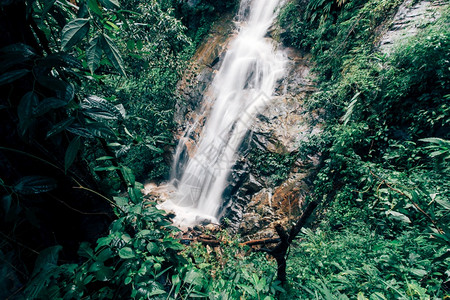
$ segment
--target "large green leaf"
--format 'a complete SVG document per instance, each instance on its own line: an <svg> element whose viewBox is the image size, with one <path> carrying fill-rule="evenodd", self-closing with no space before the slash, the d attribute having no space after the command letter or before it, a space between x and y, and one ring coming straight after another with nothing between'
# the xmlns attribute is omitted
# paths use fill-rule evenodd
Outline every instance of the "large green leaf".
<svg viewBox="0 0 450 300"><path fill-rule="evenodd" d="M33 58L37 56L33 49L29 46L22 44L14 44L0 49L0 73L4 73L9 69L14 66L22 66Z"/></svg>
<svg viewBox="0 0 450 300"><path fill-rule="evenodd" d="M95 120L98 121L102 121L103 119L108 120L115 120L117 119L116 116L107 111L102 110L97 108L93 108L83 111L83 114L90 117Z"/></svg>
<svg viewBox="0 0 450 300"><path fill-rule="evenodd" d="M44 1L44 6L41 13L41 16L45 18L47 14L53 6L56 1L57 0L48 0Z"/></svg>
<svg viewBox="0 0 450 300"><path fill-rule="evenodd" d="M53 98L47 98L43 100L42 101L37 107L35 111L35 116L40 116L50 111L50 110L58 108L63 107L67 104L67 102L58 98L57 98L51 97Z"/></svg>
<svg viewBox="0 0 450 300"><path fill-rule="evenodd" d="M121 111L115 106L108 101L102 98L95 96L88 96L81 104L81 108L83 109L83 113L88 116L98 121L102 121L104 119L115 120L123 118Z"/></svg>
<svg viewBox="0 0 450 300"><path fill-rule="evenodd" d="M184 280L188 283L195 285L201 285L203 280L203 275L195 270L191 269L186 274Z"/></svg>
<svg viewBox="0 0 450 300"><path fill-rule="evenodd" d="M386 212L386 214L389 218L400 221L406 223L411 223L411 220L405 215L399 212L394 211L390 210Z"/></svg>
<svg viewBox="0 0 450 300"><path fill-rule="evenodd" d="M80 245L78 252L78 255L85 258L94 258L94 254L93 250L88 242L82 242Z"/></svg>
<svg viewBox="0 0 450 300"><path fill-rule="evenodd" d="M86 52L87 63L92 75L97 68L98 68L102 54L102 40L100 36L96 37L90 41L89 46L86 51Z"/></svg>
<svg viewBox="0 0 450 300"><path fill-rule="evenodd" d="M76 158L81 145L81 143L80 136L76 136L71 142L68 147L65 154L65 172L67 172L68 168L72 165L75 159Z"/></svg>
<svg viewBox="0 0 450 300"><path fill-rule="evenodd" d="M160 248L159 247L157 243L153 242L149 242L146 247L150 254L153 255L158 255L159 253Z"/></svg>
<svg viewBox="0 0 450 300"><path fill-rule="evenodd" d="M97 254L95 260L99 262L104 262L109 259L113 257L113 252L110 248L106 248L102 250L102 251Z"/></svg>
<svg viewBox="0 0 450 300"><path fill-rule="evenodd" d="M103 156L96 159L98 161L110 160L115 158L111 156Z"/></svg>
<svg viewBox="0 0 450 300"><path fill-rule="evenodd" d="M102 44L103 50L111 63L119 72L121 75L126 76L123 60L119 51L117 47L113 41L110 37L104 34L103 35L102 34L103 38Z"/></svg>
<svg viewBox="0 0 450 300"><path fill-rule="evenodd" d="M21 178L18 183L14 186L14 190L19 194L28 195L37 194L50 191L56 188L57 186L56 180L52 178L44 176L26 176Z"/></svg>
<svg viewBox="0 0 450 300"><path fill-rule="evenodd" d="M128 186L134 186L135 182L135 177L133 172L130 168L126 166L122 166L121 169L121 171L126 182Z"/></svg>
<svg viewBox="0 0 450 300"><path fill-rule="evenodd" d="M49 130L46 136L46 138L48 138L54 135L59 133L64 130L68 128L75 120L72 116L71 118L64 120L54 125L51 130Z"/></svg>
<svg viewBox="0 0 450 300"><path fill-rule="evenodd" d="M88 0L88 6L90 10L99 16L102 17L102 12L99 6L99 4L97 0Z"/></svg>
<svg viewBox="0 0 450 300"><path fill-rule="evenodd" d="M73 84L71 82L69 85L68 83L64 90L60 91L56 91L57 96L62 99L67 100L65 101L69 102L74 99L75 93L75 88Z"/></svg>
<svg viewBox="0 0 450 300"><path fill-rule="evenodd" d="M119 0L100 0L100 3L105 7L109 9L119 8L120 6L120 5L118 1Z"/></svg>
<svg viewBox="0 0 450 300"><path fill-rule="evenodd" d="M36 93L30 91L23 96L18 106L17 111L18 116L19 120L18 129L19 127L19 133L23 136L32 122L34 118L34 114L39 101Z"/></svg>
<svg viewBox="0 0 450 300"><path fill-rule="evenodd" d="M142 194L140 190L140 189L133 187L128 187L128 194L132 202L136 204L141 203L142 199Z"/></svg>
<svg viewBox="0 0 450 300"><path fill-rule="evenodd" d="M8 194L2 197L2 207L5 219L10 209L12 200L12 196Z"/></svg>
<svg viewBox="0 0 450 300"><path fill-rule="evenodd" d="M113 270L109 267L104 266L96 272L96 279L100 281L106 281L110 280L113 276L114 274Z"/></svg>
<svg viewBox="0 0 450 300"><path fill-rule="evenodd" d="M119 167L111 166L104 167L96 166L98 167L94 167L94 171L112 171L120 169Z"/></svg>
<svg viewBox="0 0 450 300"><path fill-rule="evenodd" d="M86 124L86 129L95 137L97 137L107 139L115 139L116 135L112 129L106 125L99 122L95 122L97 123Z"/></svg>
<svg viewBox="0 0 450 300"><path fill-rule="evenodd" d="M2 85L10 83L24 76L31 71L27 70L28 69L18 69L20 70L16 70L4 73L0 76L0 85Z"/></svg>
<svg viewBox="0 0 450 300"><path fill-rule="evenodd" d="M133 250L129 247L125 247L119 250L119 256L124 259L128 259L136 257L135 256L135 254Z"/></svg>
<svg viewBox="0 0 450 300"><path fill-rule="evenodd" d="M154 296L166 294L168 293L156 282L150 282L148 283L142 283L135 288L135 290L139 299L153 299L156 297ZM192 292L189 296L189 298L191 298ZM167 297L162 297L163 300Z"/></svg>
<svg viewBox="0 0 450 300"><path fill-rule="evenodd" d="M59 53L53 53L38 61L38 65L44 67L59 67L74 68L81 69L82 65L80 61L76 58L68 53L61 52Z"/></svg>
<svg viewBox="0 0 450 300"><path fill-rule="evenodd" d="M45 249L39 253L39 255L36 261L32 276L31 275L32 280L27 284L23 294L27 295L26 299L40 299L40 292L46 287L47 287L52 277L57 278L62 269L57 267L58 253L61 251L62 247L58 245Z"/></svg>
<svg viewBox="0 0 450 300"><path fill-rule="evenodd" d="M5 54L9 54L7 55L13 54L24 57L29 58L36 57L37 55L32 47L25 44L19 43L15 44L13 44L0 49L0 53L2 54L1 59L6 58L2 56Z"/></svg>
<svg viewBox="0 0 450 300"><path fill-rule="evenodd" d="M78 123L74 123L66 128L66 130L77 135L88 138L94 138L94 136L91 132L90 130Z"/></svg>
<svg viewBox="0 0 450 300"><path fill-rule="evenodd" d="M18 56L14 54L10 55L1 55L0 58L0 74L4 73L11 68L15 66L22 66L29 61L29 58L22 56Z"/></svg>
<svg viewBox="0 0 450 300"><path fill-rule="evenodd" d="M89 19L78 18L71 21L65 25L62 31L61 48L66 51L72 47L85 37L89 30Z"/></svg>
<svg viewBox="0 0 450 300"><path fill-rule="evenodd" d="M56 92L56 95L58 98L66 100L68 102L73 99L74 91L74 87L70 84L62 80L60 80L52 76L37 76L37 81L43 86L51 90Z"/></svg>
<svg viewBox="0 0 450 300"><path fill-rule="evenodd" d="M40 252L39 255L36 260L35 265L33 272L33 276L34 276L43 270L44 270L51 266L56 266L59 254L59 253L62 249L62 246L58 245L57 245L45 249Z"/></svg>
<svg viewBox="0 0 450 300"><path fill-rule="evenodd" d="M436 199L436 202L446 209L446 210L450 210L450 201L449 201L446 199Z"/></svg>

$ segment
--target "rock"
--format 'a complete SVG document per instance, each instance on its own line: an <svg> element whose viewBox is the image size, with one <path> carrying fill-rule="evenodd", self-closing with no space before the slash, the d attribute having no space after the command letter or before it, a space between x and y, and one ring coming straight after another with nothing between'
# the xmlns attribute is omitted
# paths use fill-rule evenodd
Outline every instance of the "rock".
<svg viewBox="0 0 450 300"><path fill-rule="evenodd" d="M242 235L247 235L245 236L251 235L257 233L261 228L261 224L260 223L262 220L261 216L253 212L251 213L245 213L243 216L243 220L240 226L239 230Z"/></svg>
<svg viewBox="0 0 450 300"><path fill-rule="evenodd" d="M246 189L246 193L251 195L260 190L261 190L262 186L262 184L256 180L256 178L251 174L250 174L248 179L242 186L242 188Z"/></svg>
<svg viewBox="0 0 450 300"><path fill-rule="evenodd" d="M264 188L252 196L246 208L246 212L242 216L242 220L239 226L238 230L241 235L256 239L277 236L274 226L276 224L280 224L286 228L290 227L292 222L296 220L301 213L301 205L303 204L305 196L309 191L308 185L305 180L308 173L297 173L291 175L288 179L274 189Z"/></svg>
<svg viewBox="0 0 450 300"><path fill-rule="evenodd" d="M288 180L276 188L268 178L262 178L255 174L250 173L248 163L247 155L250 148L256 148L264 152L270 152L282 154L294 153L300 141L304 140L311 134L316 134L320 132L320 127L311 125L311 120L317 117L307 114L302 107L303 99L314 90L309 70L309 58L302 55L296 51L287 49L290 59L286 78L280 82L278 96L274 97L268 106L260 112L252 125L251 130L246 136L240 149L240 156L229 177L230 185L226 188L227 201L223 211L222 219L227 219L231 221L231 226L241 234L260 238L275 233L273 226L274 222L286 223L299 212L302 197L308 190L304 179L317 162L312 158L308 161L298 161L295 166L295 173L291 174ZM247 170L242 174L243 169Z"/></svg>
<svg viewBox="0 0 450 300"><path fill-rule="evenodd" d="M200 225L195 225L192 229L192 230L200 232L203 232L204 230L204 226ZM188 231L190 231L189 228Z"/></svg>
<svg viewBox="0 0 450 300"><path fill-rule="evenodd" d="M446 5L444 1L420 1L413 5L413 0L405 0L400 6L391 23L390 26L384 28L384 32L379 39L379 48L381 52L388 54L392 52L396 45L400 45L404 40L417 34L420 28L438 19L441 15L440 9L445 6L448 8L448 2Z"/></svg>
<svg viewBox="0 0 450 300"><path fill-rule="evenodd" d="M296 216L300 214L300 207L304 199L304 195L308 192L308 187L304 181L306 174L293 174L290 178L277 187L274 191L272 199L272 207L277 210L283 215L292 216Z"/></svg>
<svg viewBox="0 0 450 300"><path fill-rule="evenodd" d="M178 91L181 97L182 101L178 103L176 109L175 120L181 127L185 126L186 120L189 120L189 115L194 115L191 120L196 120L195 115L196 111L203 102L204 96L208 94L207 90L214 77L215 72L220 66L228 44L233 37L233 31L235 26L232 21L233 15L226 15L213 25L211 31L213 34L208 35L197 50L192 59L191 66L185 72L182 78L178 84Z"/></svg>
<svg viewBox="0 0 450 300"><path fill-rule="evenodd" d="M259 214L263 217L267 214L273 214L272 207L271 198L272 200L272 193L271 189L269 189L265 188L260 191L251 198L251 202L248 205L247 209L250 210L254 211Z"/></svg>
<svg viewBox="0 0 450 300"><path fill-rule="evenodd" d="M209 224L205 226L204 225L204 229L207 231L209 231L213 233L213 232L217 232L220 228L218 225L214 224Z"/></svg>

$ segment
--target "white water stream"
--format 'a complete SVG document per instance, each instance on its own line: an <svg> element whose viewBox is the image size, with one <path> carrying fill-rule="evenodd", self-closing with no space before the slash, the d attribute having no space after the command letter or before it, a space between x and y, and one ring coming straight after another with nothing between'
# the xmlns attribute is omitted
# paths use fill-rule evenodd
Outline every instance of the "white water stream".
<svg viewBox="0 0 450 300"><path fill-rule="evenodd" d="M222 194L227 185L230 171L236 160L237 151L257 112L263 109L269 102L274 92L277 82L283 75L285 67L286 58L282 52L276 50L274 42L269 38L265 37L276 16L281 0L241 0L238 18L239 29L237 37L230 45L223 62L211 85L213 102L211 110L202 131L194 154L186 161L181 161L179 154L185 146L184 139L180 139L177 149L174 162L174 169L183 170L180 178L174 178L176 189L175 196L162 204L161 208L174 211L176 215L174 222L181 226L190 226L206 220L217 224L222 202ZM188 127L184 136L189 136L193 127Z"/></svg>

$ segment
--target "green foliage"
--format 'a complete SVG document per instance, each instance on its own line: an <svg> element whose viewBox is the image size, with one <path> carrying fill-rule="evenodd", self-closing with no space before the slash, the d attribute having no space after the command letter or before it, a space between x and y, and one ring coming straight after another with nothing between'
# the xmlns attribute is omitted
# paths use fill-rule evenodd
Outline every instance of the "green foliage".
<svg viewBox="0 0 450 300"><path fill-rule="evenodd" d="M371 48L374 36L379 25L388 17L393 14L402 1L361 1L357 0L347 1L341 5L337 5L340 1L311 1L309 5L301 0L296 0L288 3L280 14L280 24L285 31L280 35L285 44L310 52L316 62L317 74L322 82L332 79L338 79L341 75L343 64L346 60L351 61L354 55ZM321 2L329 6L334 5L330 12L320 9L314 10L313 2ZM316 18L311 18L311 14L317 14Z"/></svg>
<svg viewBox="0 0 450 300"><path fill-rule="evenodd" d="M137 299L153 297L167 298L172 276L177 273L184 280L189 281L189 273L184 277L178 271L183 264L184 260L178 253L184 247L169 235L176 230L161 211L156 208L154 203L143 201L139 191L140 185L131 179L130 184L129 197L115 197L116 205L120 209L119 218L112 223L108 235L97 240L94 250L88 243L81 243L78 254L86 260L80 265L73 264L54 266L50 273L39 271L40 264L36 264L35 273L40 273L39 277L33 279L28 286L40 288L26 293L26 295L40 298L83 298L108 299L116 297Z"/></svg>
<svg viewBox="0 0 450 300"><path fill-rule="evenodd" d="M267 261L267 258L261 253L249 253L247 249L239 244L239 240L229 234L225 231L221 231L216 236L221 242L220 247L213 250L209 246L205 246L197 243L185 249L183 253L190 265L186 265L188 269L197 268L212 277L204 283L204 293L211 299L235 299L241 297L248 299L275 299L276 294L286 293L279 281L276 280L275 276L276 264L272 261Z"/></svg>
<svg viewBox="0 0 450 300"><path fill-rule="evenodd" d="M435 264L434 259L445 253L443 248L437 251L435 244L431 243L426 236L417 232L408 231L400 232L395 239L385 239L376 233L365 223L359 221L345 226L342 231L334 231L329 229L330 223L326 222L321 225L322 229L310 230L305 230L305 241L293 248L292 258L288 263L288 271L293 279L292 292L299 299L308 299L327 298L326 294L331 294L335 298L348 296L353 297L359 295L372 299L434 299L443 292L440 286L445 270L445 265Z"/></svg>
<svg viewBox="0 0 450 300"><path fill-rule="evenodd" d="M133 10L132 20L123 25L125 30L115 31L117 47L127 54L122 60L117 54L113 47L101 49L104 44L110 45L111 38L103 35L92 38L85 56L93 58L87 64L91 71L96 69L96 65L104 60L100 58L103 51L115 67L123 65L129 66L127 78L112 76L99 76L94 74L95 81L84 82L81 90L91 93L103 94L111 102L121 107L126 113L123 120L123 124L126 129L118 142L112 150L123 164L130 166L140 180L164 179L168 173L168 158L170 154L168 146L172 143L173 115L175 104L178 99L176 95L176 85L193 50L190 39L184 34L186 29L179 20L174 17L173 10L166 7L166 3L152 1L147 3L127 2L124 8ZM91 148L88 155L93 155L96 150ZM109 182L111 178L103 178L104 182ZM121 41L117 40L120 36Z"/></svg>
<svg viewBox="0 0 450 300"><path fill-rule="evenodd" d="M1 65L0 84L3 94L0 113L7 112L10 132L4 139L18 148L1 147L2 152L13 153L20 157L7 165L1 179L2 226L5 225L5 242L1 243L0 251L5 258L0 265L0 273L5 280L1 287L9 287L1 295L35 299L81 298L172 299L195 297L222 299L242 294L255 299L273 299L272 295L281 290L261 257L235 261L235 254L243 255L243 249L233 244L226 254L227 260L236 262L225 269L219 280L215 280L213 272L181 251L190 252L173 237L177 230L154 202L143 199L137 178L146 179L162 178L167 172L166 157L172 142L173 111L176 101L175 88L187 61L194 49L190 40L185 34L186 29L175 16L172 5L165 1L127 2L121 7L116 0L88 0L76 2L48 2L30 1L20 9L31 20L24 28L17 27L17 36L27 36L19 43L13 41L1 50ZM89 224L90 216L105 215L113 220L108 233L93 243L79 242L79 223L73 223L67 212L58 210L55 201L72 213L81 215L80 220ZM234 3L204 1L192 8L191 15L201 16L199 24L191 26L189 33L199 41L218 14L234 7ZM29 243L24 232L36 233L36 228L46 228L41 213L50 219L58 218L68 227L76 227L74 236L65 228L49 228L63 233L63 237L42 232L50 241L41 242L39 234ZM24 165L37 161L44 168L34 170L38 175L26 175L28 170L4 175L19 164L22 158ZM98 199L112 206L115 216L103 211ZM255 260L265 271L258 272L242 271L252 267ZM2 2L0 14L15 9ZM70 255L79 244L78 256ZM97 183L108 195L101 195ZM22 249L33 257L24 256Z"/></svg>
<svg viewBox="0 0 450 300"><path fill-rule="evenodd" d="M162 147L171 143L172 113L176 99L174 95L175 84L192 49L181 22L170 13L163 11L158 3L153 1L134 7L121 7L117 1L103 0L87 0L74 2L37 1L1 2L0 7L2 34L0 50L0 77L2 126L1 151L1 217L2 235L6 240L0 244L1 253L6 259L1 261L2 278L12 278L6 283L10 288L2 292L0 298L8 298L14 293L26 292L34 299L38 293L44 298L57 294L55 278L63 279L78 270L76 265L64 265L60 268L42 269L36 274L30 273L37 253L44 253L43 248L59 243L63 246L62 259L76 261L74 246L80 239L94 240L107 222L115 217L108 205L115 205L110 198L100 194L116 195L120 190L128 191L133 202L142 204L139 188L134 186L134 176L129 176L131 170L125 166L131 159L123 155L128 148L140 149L134 156L140 159L145 153L151 163L145 165L136 160L135 165L143 165L139 177L162 178L168 171L164 158L170 150ZM128 94L114 95L125 85L139 84L141 89ZM137 111L149 105L156 112L154 117L142 114L140 120ZM109 268L100 268L97 279L109 277ZM151 81L155 75L162 84L154 88ZM21 288L31 279L29 290ZM145 128L138 123L145 119ZM49 289L42 290L43 285Z"/></svg>
<svg viewBox="0 0 450 300"><path fill-rule="evenodd" d="M382 53L374 46L378 37L376 30L394 11L401 1L349 1L338 10L325 11L318 19L310 18L313 7L300 8L301 1L293 1L287 5L280 17L281 24L287 29L282 37L288 45L311 51L319 81L319 90L307 102L310 110L319 111L323 126L323 131L302 144L298 152L302 155L321 153L322 160L314 180L315 197L325 200L318 230L306 232L305 241L294 252L288 270L295 279L290 292L302 299L332 298L385 299L422 299L441 298L448 295L448 212L447 207L449 196L448 158L449 120L448 102L450 70L447 54L449 50L449 16L444 7L438 20L421 28L416 36L405 40L388 55ZM313 1L324 5L331 2Z"/></svg>
<svg viewBox="0 0 450 300"><path fill-rule="evenodd" d="M275 186L285 180L286 180L297 159L297 155L295 154L286 153L286 154L267 151L263 151L256 148L252 149L248 157L249 161L249 165L253 168L252 172L262 177L269 177L270 182Z"/></svg>
<svg viewBox="0 0 450 300"><path fill-rule="evenodd" d="M448 171L450 158L450 141L437 138L426 138L424 139L420 139L420 141L428 143L428 146L424 147L429 151L432 151L429 156L437 160L436 161L437 167L441 168L443 172Z"/></svg>
<svg viewBox="0 0 450 300"><path fill-rule="evenodd" d="M175 237L176 229L155 203L142 197L142 186L136 179L163 178L168 170L166 159L172 141L173 111L177 98L175 90L182 71L195 46L218 16L233 9L236 3L204 0L193 3L182 1L128 1L121 6L116 0L89 0L76 2L28 1L12 7L8 1L0 3L0 23L7 19L13 24L14 9L18 9L25 22L12 28L0 50L0 112L5 121L1 152L1 211L2 233L0 275L4 279L0 286L0 297L10 297L9 290L19 297L37 299L80 298L183 299L192 297L216 299L273 299L284 290L274 278L275 265L258 253L249 254L238 243L238 239L223 232L217 233L221 246L213 250L198 244L183 246ZM289 1L279 19L286 31L280 35L285 43L311 52L321 81L319 92L309 99L309 109L318 109L324 122L321 133L303 144L297 155L322 154L321 164L314 179L315 197L325 200L317 229L304 231L303 242L292 250L288 268L292 284L281 298L431 299L448 297L450 232L449 223L449 90L449 15L444 12L438 21L424 28L389 56L383 55L374 48L376 30L402 1L309 1ZM112 206L115 216L107 234L92 243L80 242L66 229L88 221L88 216L106 213L88 210L93 196ZM275 185L285 179L298 156L255 151L249 155L258 175L270 177ZM53 235L58 228L49 229L45 222L57 217L67 224L60 235ZM61 207L81 215L81 222L75 223L60 211ZM104 187L110 197L101 195L92 176ZM66 255L71 249L75 244L79 246L78 257ZM57 265L60 254L66 263ZM64 247L54 244L64 241Z"/></svg>
<svg viewBox="0 0 450 300"><path fill-rule="evenodd" d="M130 186L128 197L115 197L119 217L111 224L109 234L98 239L94 247L85 242L81 243L78 253L84 261L79 264L70 264L56 265L59 246L46 249L41 252L35 266L33 277L24 293L24 297L41 298L109 299L113 298L142 299L180 299L188 297L215 299L234 299L242 296L248 299L275 299L273 295L286 292L275 279L273 262L268 264L264 255L255 253L248 255L243 247L225 231L218 233L217 237L222 241L221 245L213 251L210 247L198 243L188 246L184 246L172 236L179 230L172 226L164 211L157 209L154 202L143 199L139 191L141 187L135 180L131 172L124 170L123 175L128 178Z"/></svg>
<svg viewBox="0 0 450 300"><path fill-rule="evenodd" d="M212 24L219 18L224 16L225 14L234 12L239 4L239 1L235 0L224 1L212 0L200 0L189 2L177 0L168 1L175 10L175 15L182 20L184 25L189 29L187 33L192 39L196 46L208 32Z"/></svg>

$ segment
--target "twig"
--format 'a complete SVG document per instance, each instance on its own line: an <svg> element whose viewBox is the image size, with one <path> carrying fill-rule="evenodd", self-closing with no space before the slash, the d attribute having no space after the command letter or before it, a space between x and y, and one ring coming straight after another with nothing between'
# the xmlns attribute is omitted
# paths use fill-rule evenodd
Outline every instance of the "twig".
<svg viewBox="0 0 450 300"><path fill-rule="evenodd" d="M92 193L100 197L108 202L112 205L119 209L121 212L125 214L125 211L113 201L108 198L105 196L93 190L82 186L77 186L79 187L72 187L75 189L79 189L87 191Z"/></svg>
<svg viewBox="0 0 450 300"><path fill-rule="evenodd" d="M280 238L265 238L267 239L262 239L246 241L247 242L240 243L241 246L248 246L263 245L275 243L279 243L281 241Z"/></svg>
<svg viewBox="0 0 450 300"><path fill-rule="evenodd" d="M48 195L55 200L56 200L70 209L84 215L104 215L109 216L109 214L102 212L84 212L75 208L71 206L67 203L58 198L51 194Z"/></svg>
<svg viewBox="0 0 450 300"><path fill-rule="evenodd" d="M40 254L39 252L23 244L22 243L15 240L11 238L2 232L0 230L0 234L4 237L11 242L16 244L34 253L38 255Z"/></svg>

